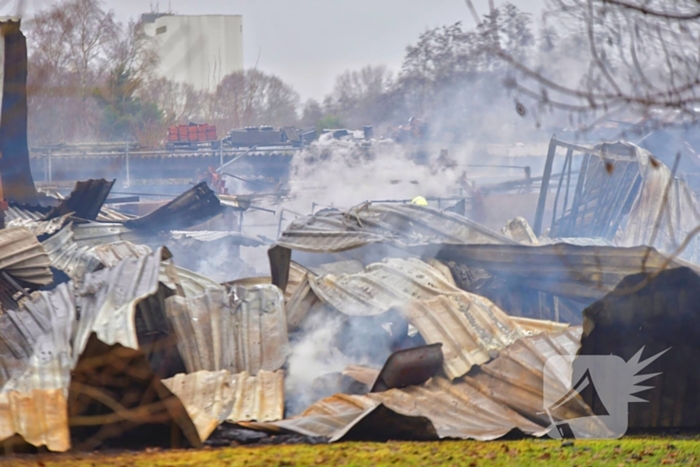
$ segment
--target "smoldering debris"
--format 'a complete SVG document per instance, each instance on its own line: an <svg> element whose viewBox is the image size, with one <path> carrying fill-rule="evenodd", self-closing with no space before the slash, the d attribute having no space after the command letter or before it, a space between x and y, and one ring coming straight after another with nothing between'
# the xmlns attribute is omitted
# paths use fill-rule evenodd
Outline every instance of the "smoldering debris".
<svg viewBox="0 0 700 467"><path fill-rule="evenodd" d="M539 224L533 227L523 216L508 222L500 234L455 211L410 203L365 202L348 209L323 209L291 221L272 244L216 219L244 213L253 205L228 194L223 201L202 184L151 214L136 218L103 207L111 183L85 181L55 209L11 205L9 228L0 229L0 437L6 450L45 446L50 451L88 450L106 446L189 446L263 443L401 439L420 440L450 438L490 440L517 433L538 438L576 418L576 432L589 437L608 436L612 428L597 416L599 401L584 391L557 407L544 407L545 394L571 388L571 376L582 355L602 351L631 360L647 335L657 353L670 341L654 330L671 329L682 353L692 356L692 322L684 297L692 297L700 280L696 243L691 240L681 258L672 251L680 242L673 225L686 230L696 215L696 196L661 164L653 173L646 154L626 143L603 148L574 148L588 156L585 169L551 182L559 199L545 217L549 186L540 178L541 209L532 206ZM634 409L635 429L676 428L697 429L697 416L679 416L691 403L695 379L661 355L652 368L685 383L684 388L652 390L652 397L666 404L661 418ZM317 165L351 162L364 147L346 135L325 139L300 157L316 157ZM268 248L269 268L256 278L240 258L240 248ZM606 165L592 163L593 157L611 157L625 169L613 188L601 178ZM656 201L661 186L674 197L662 211ZM631 306L646 297L653 306L631 313ZM432 178L431 167L412 162ZM371 166L379 155L363 154ZM607 221L596 228L598 210ZM327 143L329 153L311 154ZM554 370L544 363L557 356ZM83 200L93 189L101 196Z"/></svg>

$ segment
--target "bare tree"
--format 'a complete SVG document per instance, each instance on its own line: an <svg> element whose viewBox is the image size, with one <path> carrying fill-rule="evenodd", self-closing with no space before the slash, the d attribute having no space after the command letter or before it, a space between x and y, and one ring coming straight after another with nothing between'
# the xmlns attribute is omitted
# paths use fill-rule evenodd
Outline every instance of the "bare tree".
<svg viewBox="0 0 700 467"><path fill-rule="evenodd" d="M278 77L253 69L230 74L223 78L212 97L212 105L208 119L223 128L234 128L244 126L271 125L278 126L288 126L295 125L298 117L296 112L299 102L299 95Z"/></svg>
<svg viewBox="0 0 700 467"><path fill-rule="evenodd" d="M393 74L383 65L379 66L366 66L359 70L347 71L337 77L332 95L326 106L326 112L335 115L342 115L343 121L353 127L358 127L364 124L370 124L377 121L382 121L387 117L386 95L393 85Z"/></svg>
<svg viewBox="0 0 700 467"><path fill-rule="evenodd" d="M660 125L685 119L695 121L700 115L700 21L700 3L696 0L550 0L545 16L547 22L562 40L560 44L576 42L582 46L575 53L584 66L566 70L557 67L557 61L571 52L560 47L543 56L540 62L516 57L495 40L490 43L491 52L517 70L506 83L519 94L533 100L541 111L561 109L579 116L579 124L585 128L614 112L628 112L653 117Z"/></svg>

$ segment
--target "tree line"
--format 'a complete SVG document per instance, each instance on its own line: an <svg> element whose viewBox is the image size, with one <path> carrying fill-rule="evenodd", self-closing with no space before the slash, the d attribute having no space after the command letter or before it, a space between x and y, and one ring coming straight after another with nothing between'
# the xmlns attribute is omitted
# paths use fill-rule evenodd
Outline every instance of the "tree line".
<svg viewBox="0 0 700 467"><path fill-rule="evenodd" d="M152 38L147 36L138 22L120 23L100 0L66 0L36 13L26 32L30 51L28 69L29 134L32 145L62 142L135 140L148 147L161 144L169 125L191 121L214 123L221 133L235 127L266 125L358 128L367 124L396 126L415 116L428 121L434 134L452 141L526 139L535 129L582 128L600 119L631 112L641 115L663 112L669 122L680 114L695 120L700 87L699 4L693 0L549 0L543 19L536 28L530 16L508 2L481 17L471 8L475 25L469 28L460 22L424 31L405 51L401 69L394 74L384 65L346 71L337 77L333 91L321 101L308 100L302 104L298 93L280 78L253 68L225 76L213 92L205 92L156 76L157 56Z"/></svg>

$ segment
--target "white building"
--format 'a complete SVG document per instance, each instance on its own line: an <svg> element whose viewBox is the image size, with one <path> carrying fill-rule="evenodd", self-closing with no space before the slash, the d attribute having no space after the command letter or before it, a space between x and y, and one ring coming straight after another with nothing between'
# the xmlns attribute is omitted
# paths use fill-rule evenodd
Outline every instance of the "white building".
<svg viewBox="0 0 700 467"><path fill-rule="evenodd" d="M141 19L146 33L156 38L158 54L160 61L157 72L161 76L175 81L193 85L197 90L214 90L224 76L243 69L243 50L242 15L196 15L144 14Z"/></svg>

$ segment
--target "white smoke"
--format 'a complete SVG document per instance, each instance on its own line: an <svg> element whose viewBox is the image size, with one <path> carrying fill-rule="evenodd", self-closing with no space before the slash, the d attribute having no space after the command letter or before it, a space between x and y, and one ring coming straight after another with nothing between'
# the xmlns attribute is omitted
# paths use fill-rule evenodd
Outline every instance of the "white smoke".
<svg viewBox="0 0 700 467"><path fill-rule="evenodd" d="M409 200L419 195L426 197L449 197L459 193L459 181L463 171L457 163L458 158L462 164L469 158L469 147L463 147L458 155L452 155L450 161L439 160L440 147L403 146L390 140L374 140L370 143L350 137L336 139L324 134L320 139L295 155L290 166L290 194L297 212L306 213L311 207L313 202L323 206L346 208L370 200Z"/></svg>

